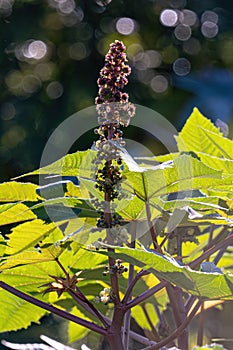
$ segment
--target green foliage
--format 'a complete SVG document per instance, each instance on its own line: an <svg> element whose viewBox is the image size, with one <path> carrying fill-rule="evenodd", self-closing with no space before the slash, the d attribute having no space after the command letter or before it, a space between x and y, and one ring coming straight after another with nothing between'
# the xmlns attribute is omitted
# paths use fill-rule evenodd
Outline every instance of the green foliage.
<svg viewBox="0 0 233 350"><path fill-rule="evenodd" d="M6 255L12 255L23 251L35 246L38 242L58 228L53 224L46 224L41 220L38 219L18 225L17 227L13 229L10 235L10 241L6 250Z"/></svg>
<svg viewBox="0 0 233 350"><path fill-rule="evenodd" d="M17 297L4 290L0 290L0 305L1 309L0 326L0 332L6 332L10 330L16 330L22 328L27 328L34 322L38 323L42 316L46 315L46 311L23 300L21 300Z"/></svg>
<svg viewBox="0 0 233 350"><path fill-rule="evenodd" d="M109 274L103 275L107 261L107 256L111 256L122 261L151 272L154 277L146 276L138 282L132 293L133 298L155 285L158 279L168 281L185 291L202 299L212 299L233 300L233 276L223 270L233 263L227 251L220 263L224 273L210 273L194 270L179 262L169 254L164 255L151 251L148 242L146 248L112 247L114 252L107 251L103 242L105 231L96 231L96 220L98 216L93 197L103 200L103 196L95 187L92 168L97 156L96 151L89 150L69 154L54 163L25 175L46 175L77 176L81 184L77 186L70 182L62 195L57 196L54 191L44 196L42 190L38 196L38 184L11 182L1 184L0 222L6 232L0 238L0 280L40 299L49 301L51 304L89 321L96 321L96 317L77 306L70 296L63 293L60 299L55 292L43 296L45 285L52 287L53 276L64 278L64 269L70 275L81 272L81 279L77 285L92 303L104 288L110 288ZM155 219L161 240L175 230L186 237L186 251L191 256L199 253L207 246L206 229L210 224L225 227L226 231L232 227L233 219L231 212L232 202L232 141L225 138L213 124L195 109L193 113L176 139L179 151L177 153L149 159L152 166L146 166L147 159L143 160L144 165L131 168L129 160L125 159L123 173L122 190L127 198L115 201L116 213L120 215L123 223L132 223L140 229L141 225L147 225L149 209L151 221ZM0 332L14 330L27 327L33 322L37 322L44 315L45 311L18 299L1 289L1 303ZM88 330L71 322L68 328L70 342L82 338ZM142 328L150 329L141 306L137 305L131 314ZM153 306L155 299L147 299L145 306L151 316L153 324L159 320ZM119 279L121 298L127 290L127 275ZM111 312L111 304L95 306L105 315ZM157 299L160 310L164 310L168 299L163 295ZM138 245L145 244L139 230L136 234ZM153 161L172 161L159 166L153 166ZM193 246L197 239L202 243L195 253ZM15 320L7 323L3 320L10 320L14 308ZM57 261L63 266L63 272ZM217 237L219 230L212 237ZM179 194L178 198L170 197ZM167 250L171 249L166 245Z"/></svg>
<svg viewBox="0 0 233 350"><path fill-rule="evenodd" d="M188 120L182 130L176 138L178 148L180 152L183 151L201 152L219 158L233 159L233 141L224 137L217 127L212 124L211 121L206 118L195 107L193 112Z"/></svg>
<svg viewBox="0 0 233 350"><path fill-rule="evenodd" d="M96 151L90 150L79 152L71 154L65 156L59 160L49 165L39 169L31 172L22 176L45 174L50 174L54 175L56 174L65 176L73 176L90 177L91 170L91 166L96 157Z"/></svg>
<svg viewBox="0 0 233 350"><path fill-rule="evenodd" d="M149 271L161 280L166 280L192 294L205 299L228 299L233 300L233 275L229 274L211 273L207 273L199 271L195 271L186 266L183 266L170 256L163 256L153 251L149 251L120 247L115 249L115 253L99 251L102 254L106 254L130 263Z"/></svg>
<svg viewBox="0 0 233 350"><path fill-rule="evenodd" d="M88 329L81 326L70 321L68 331L69 342L72 343L84 337L89 331ZM86 317L77 307L73 307L71 311L72 313L73 314L82 318L90 321L90 318Z"/></svg>
<svg viewBox="0 0 233 350"><path fill-rule="evenodd" d="M37 186L35 184L27 183L20 183L13 181L9 182L0 184L0 201L3 202L25 201L37 201L40 197L37 195L36 190Z"/></svg>

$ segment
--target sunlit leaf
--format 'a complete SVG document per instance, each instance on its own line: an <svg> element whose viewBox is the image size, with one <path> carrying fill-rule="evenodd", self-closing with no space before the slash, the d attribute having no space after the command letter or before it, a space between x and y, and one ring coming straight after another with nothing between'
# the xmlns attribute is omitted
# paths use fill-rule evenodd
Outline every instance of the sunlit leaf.
<svg viewBox="0 0 233 350"><path fill-rule="evenodd" d="M67 176L74 176L79 177L77 176L89 177L92 172L91 169L93 162L96 158L97 152L93 150L89 150L85 151L79 151L65 156L49 165L39 169L26 174L19 176L21 177L30 175L49 174L55 174Z"/></svg>
<svg viewBox="0 0 233 350"><path fill-rule="evenodd" d="M84 249L80 248L79 248L70 256L69 261L69 266L74 269L85 270L93 269L94 270L97 266L102 265L103 267L106 262L107 262L106 257L102 256L99 256L91 251L88 251ZM96 278L99 279L102 277L102 273L101 275Z"/></svg>
<svg viewBox="0 0 233 350"><path fill-rule="evenodd" d="M6 242L3 236L0 234L0 260L1 258L4 254L6 247Z"/></svg>
<svg viewBox="0 0 233 350"><path fill-rule="evenodd" d="M13 203L11 204L6 204L0 205L0 224L3 225L25 221L35 219L38 217L24 204L22 203Z"/></svg>
<svg viewBox="0 0 233 350"><path fill-rule="evenodd" d="M71 343L75 341L83 338L89 331L88 329L73 322L69 322L68 331L69 342ZM74 315L78 317L80 317L86 320L91 321L91 320L82 313L77 307L73 307L72 311L70 312Z"/></svg>
<svg viewBox="0 0 233 350"><path fill-rule="evenodd" d="M48 248L44 249L41 249L41 251L24 251L20 253L4 257L0 260L0 271L2 271L19 265L23 265L36 264L44 262L50 262L52 261L62 253L62 249L63 248L57 247L53 245Z"/></svg>
<svg viewBox="0 0 233 350"><path fill-rule="evenodd" d="M190 293L204 298L213 299L226 299L233 300L233 274L206 273L192 270L188 267L182 265L170 257L164 256L155 252L143 250L126 248L120 248L116 248L115 253L101 251L102 254L114 256L114 257L131 263L144 269L147 269L160 279L164 279L184 289Z"/></svg>
<svg viewBox="0 0 233 350"><path fill-rule="evenodd" d="M69 208L75 208L76 211L74 212L75 216L90 217L97 217L98 215L95 210L90 204L90 200L88 197L87 199L72 197L60 197L58 198L48 199L41 202L30 208L34 210L43 207L49 207L49 212L53 206L54 207L61 212L65 212L69 213L68 207ZM72 219L72 214L71 217Z"/></svg>
<svg viewBox="0 0 233 350"><path fill-rule="evenodd" d="M132 315L132 316L136 321L141 328L151 330L151 328L146 317L142 307L141 305L138 305L131 309ZM154 305L151 303L145 303L144 306L146 310L149 315L150 319L154 325L156 325L158 321L158 317L155 311Z"/></svg>
<svg viewBox="0 0 233 350"><path fill-rule="evenodd" d="M47 235L51 233L55 230L59 230L53 223L49 224L45 224L41 219L37 219L32 221L21 224L16 227L12 229L12 233L9 235L10 239L8 243L8 247L6 249L6 254L15 254L27 249L33 247L41 240Z"/></svg>
<svg viewBox="0 0 233 350"><path fill-rule="evenodd" d="M199 112L197 108L194 108L193 112L187 121L182 130L176 138L177 143L179 151L197 151L221 158L233 159L233 141L224 137L217 127L208 119Z"/></svg>
<svg viewBox="0 0 233 350"><path fill-rule="evenodd" d="M180 155L174 162L173 166L162 170L150 170L142 173L140 172L137 173L133 172L126 173L127 179L126 185L129 181L129 190L133 191L141 199L151 199L155 197L164 195L180 191L188 191L198 189L209 188L223 183L221 172L213 169L200 162L199 160L187 155Z"/></svg>
<svg viewBox="0 0 233 350"><path fill-rule="evenodd" d="M57 276L62 276L63 272L55 260L49 261L43 262L43 261L33 264L17 266L12 269L2 270L0 277L1 281L9 284L16 288L18 288L23 291L32 293L37 294L37 298L44 298L42 293L45 288L40 286L46 283L52 281L51 277L48 275Z"/></svg>
<svg viewBox="0 0 233 350"><path fill-rule="evenodd" d="M4 290L0 290L0 307L1 311L0 324L0 332L15 331L22 328L26 328L30 326L32 322L38 323L42 316L44 316L47 312L41 308L33 305L15 296Z"/></svg>
<svg viewBox="0 0 233 350"><path fill-rule="evenodd" d="M13 181L11 182L7 182L0 184L0 202L4 202L25 201L36 201L40 198L36 192L37 185L30 183L21 183Z"/></svg>

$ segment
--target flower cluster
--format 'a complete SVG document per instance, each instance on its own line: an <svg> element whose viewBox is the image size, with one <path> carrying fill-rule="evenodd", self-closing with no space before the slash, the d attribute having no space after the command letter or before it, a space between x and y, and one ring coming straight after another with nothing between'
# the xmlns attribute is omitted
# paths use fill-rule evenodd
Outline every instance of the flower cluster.
<svg viewBox="0 0 233 350"><path fill-rule="evenodd" d="M129 75L131 71L130 67L126 64L126 60L127 61L125 52L126 48L121 41L116 40L115 43L110 44L110 49L105 58L105 63L104 67L100 70L100 76L97 82L99 89L98 97L96 99L96 104L101 104L105 102L128 102L128 93L122 93L121 91L128 82L127 76Z"/></svg>
<svg viewBox="0 0 233 350"><path fill-rule="evenodd" d="M118 259L115 262L115 264L109 267L110 266L106 266L105 271L104 270L103 274L105 277L108 273L112 274L116 274L120 277L121 277L123 273L128 271L128 269L123 265L122 264L122 260Z"/></svg>
<svg viewBox="0 0 233 350"><path fill-rule="evenodd" d="M103 125L111 123L115 124L128 126L130 119L135 113L135 106L128 101L129 97L127 93L121 91L128 82L127 76L131 73L131 69L126 63L127 61L125 52L126 48L121 41L116 40L115 43L110 44L110 48L105 58L105 64L100 72L100 76L97 82L99 89L95 102L97 106L98 120L99 124Z"/></svg>
<svg viewBox="0 0 233 350"><path fill-rule="evenodd" d="M130 119L135 114L135 107L128 101L129 97L127 93L122 92L122 90L128 82L127 77L130 73L130 67L126 64L127 60L123 43L117 40L110 45L110 49L105 58L105 63L100 72L100 76L98 80L99 93L96 99L99 127L93 131L99 135L99 140L96 141L95 148L98 152L92 168L94 172L93 176L95 179L95 186L103 196L99 198L92 198L92 205L97 209L100 216L96 224L98 230L100 231L107 228L108 240L106 243L111 244L121 244L127 240L127 235L121 233L121 218L116 211L116 199L119 201L129 196L121 188L122 181L126 178L123 173L124 165L121 156L125 142L122 138L123 134L122 130L120 129L121 125L128 126Z"/></svg>
<svg viewBox="0 0 233 350"><path fill-rule="evenodd" d="M106 305L111 302L113 301L112 295L112 291L111 288L104 288L99 294L99 296L96 296L94 299L94 301L98 303L101 302Z"/></svg>

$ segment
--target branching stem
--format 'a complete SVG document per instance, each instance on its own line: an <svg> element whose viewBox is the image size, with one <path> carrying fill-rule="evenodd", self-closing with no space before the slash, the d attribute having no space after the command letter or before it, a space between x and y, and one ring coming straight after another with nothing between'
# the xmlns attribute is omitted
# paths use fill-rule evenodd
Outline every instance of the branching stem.
<svg viewBox="0 0 233 350"><path fill-rule="evenodd" d="M131 281L123 299L122 300L123 305L125 303L130 299L132 291L134 287L138 280L140 280L141 277L150 274L148 273L151 273L146 270L141 270Z"/></svg>
<svg viewBox="0 0 233 350"><path fill-rule="evenodd" d="M124 318L123 335L123 345L125 350L127 350L129 346L129 335L130 327L131 313L131 309L127 310ZM131 235L131 242L130 244L131 248L135 248L136 235L137 223L135 220L132 224ZM133 279L134 273L134 265L132 264L129 265L128 284L128 290ZM132 288L130 292L126 291L128 296L126 300L130 300L132 297Z"/></svg>
<svg viewBox="0 0 233 350"><path fill-rule="evenodd" d="M139 304L147 299L162 289L167 286L168 282L166 281L162 281L162 282L140 294L140 295L136 297L131 301L129 301L126 305L126 309L132 308L133 307Z"/></svg>
<svg viewBox="0 0 233 350"><path fill-rule="evenodd" d="M202 346L203 344L203 338L204 322L204 301L201 305L201 309L198 320L198 325L197 340L197 344L198 346Z"/></svg>
<svg viewBox="0 0 233 350"><path fill-rule="evenodd" d="M164 346L168 344L179 336L188 325L191 321L195 315L200 306L202 302L200 300L195 306L188 317L186 319L177 329L166 338L159 342L155 345L142 349L145 350L158 350L162 348Z"/></svg>
<svg viewBox="0 0 233 350"><path fill-rule="evenodd" d="M29 295L9 285L2 281L0 281L0 287L14 295L32 304L44 309L57 315L63 318L78 324L86 328L105 336L107 336L107 330L99 326L94 323L87 321L79 317L73 315L63 310L57 308L36 298Z"/></svg>
<svg viewBox="0 0 233 350"><path fill-rule="evenodd" d="M151 319L148 313L144 302L143 304L142 302L141 306L148 323L151 328L151 330L155 339L156 342L159 342L160 341L160 337L156 329L153 324Z"/></svg>

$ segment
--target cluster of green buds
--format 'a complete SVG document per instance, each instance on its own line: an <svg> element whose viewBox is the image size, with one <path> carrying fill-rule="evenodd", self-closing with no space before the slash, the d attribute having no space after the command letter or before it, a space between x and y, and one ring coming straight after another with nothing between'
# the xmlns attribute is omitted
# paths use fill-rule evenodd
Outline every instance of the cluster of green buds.
<svg viewBox="0 0 233 350"><path fill-rule="evenodd" d="M119 259L116 259L115 264L109 267L110 266L106 266L104 271L103 274L105 277L108 273L113 274L117 274L118 277L122 277L122 275L123 273L128 271L128 268L123 265L122 263L123 261Z"/></svg>
<svg viewBox="0 0 233 350"><path fill-rule="evenodd" d="M104 164L104 166L100 169L98 169L96 176L95 174L96 180L96 186L100 191L105 193L109 193L110 197L108 198L112 201L118 197L119 193L120 186L119 185L122 179L122 177L121 172L119 167L113 163L109 166L106 165L108 164Z"/></svg>

